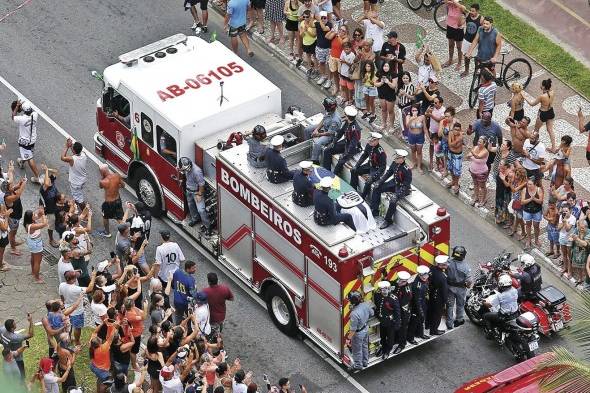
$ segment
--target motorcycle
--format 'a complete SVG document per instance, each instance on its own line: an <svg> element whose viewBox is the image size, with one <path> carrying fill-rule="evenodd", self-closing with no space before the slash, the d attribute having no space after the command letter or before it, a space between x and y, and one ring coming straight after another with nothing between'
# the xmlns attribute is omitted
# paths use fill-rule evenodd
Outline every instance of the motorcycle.
<svg viewBox="0 0 590 393"><path fill-rule="evenodd" d="M558 289L552 286L547 286L537 293L536 299L527 299L521 302L519 306L520 312L531 312L536 315L539 321L539 332L546 337L556 333L565 328L572 319L571 309L564 294Z"/></svg>
<svg viewBox="0 0 590 393"><path fill-rule="evenodd" d="M538 347L538 332L539 320L535 314L527 311L513 319L505 321L502 325L487 333L501 346L505 346L518 361L533 358ZM491 261L480 266L480 274L474 279L474 284L467 292L465 307L465 311L469 319L477 326L486 326L483 317L489 311L482 302L496 292L498 274L510 269L510 253L503 252Z"/></svg>

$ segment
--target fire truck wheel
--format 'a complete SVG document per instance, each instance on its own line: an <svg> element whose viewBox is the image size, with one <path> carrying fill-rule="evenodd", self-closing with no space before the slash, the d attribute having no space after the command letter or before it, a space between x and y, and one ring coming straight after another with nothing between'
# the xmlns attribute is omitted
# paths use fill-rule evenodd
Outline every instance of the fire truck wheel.
<svg viewBox="0 0 590 393"><path fill-rule="evenodd" d="M160 217L163 213L160 193L157 184L150 173L144 167L140 167L134 174L134 179L133 186L137 194L139 200L143 202L147 206L154 217Z"/></svg>
<svg viewBox="0 0 590 393"><path fill-rule="evenodd" d="M287 294L277 285L272 285L266 292L266 297L267 309L274 324L284 333L290 336L295 336L298 332L296 320L296 315Z"/></svg>

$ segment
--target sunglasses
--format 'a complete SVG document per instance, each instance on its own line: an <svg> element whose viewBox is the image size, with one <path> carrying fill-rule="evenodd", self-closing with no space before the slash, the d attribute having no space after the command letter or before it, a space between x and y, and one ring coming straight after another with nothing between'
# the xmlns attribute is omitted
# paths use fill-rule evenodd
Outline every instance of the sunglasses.
<svg viewBox="0 0 590 393"><path fill-rule="evenodd" d="M361 37L361 34L355 33L357 34L353 34L354 37Z"/></svg>

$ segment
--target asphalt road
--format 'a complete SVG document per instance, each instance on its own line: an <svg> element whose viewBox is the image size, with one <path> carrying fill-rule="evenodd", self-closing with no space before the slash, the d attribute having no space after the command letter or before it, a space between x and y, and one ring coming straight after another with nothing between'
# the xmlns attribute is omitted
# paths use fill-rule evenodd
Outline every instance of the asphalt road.
<svg viewBox="0 0 590 393"><path fill-rule="evenodd" d="M182 10L181 2L127 1L104 0L100 2L88 1L39 2L33 1L0 23L3 51L0 61L0 74L64 129L89 148L93 148L92 136L95 131L95 104L102 86L90 77L90 70L101 70L115 61L120 54L178 32L189 34L190 16ZM461 328L432 343L354 376L365 389L372 392L450 392L462 382L487 371L501 369L514 363L510 355L485 339L481 331L468 323ZM281 376L290 376L293 386L304 383L310 392L351 392L358 391L342 375L307 345L299 340L287 338L275 329L263 308L231 282L237 300L229 306L226 341L230 358L239 355L245 368L253 370L260 384L262 374L267 373L274 382ZM447 207L452 216L453 243L467 246L469 263L474 264L493 256L503 249L519 252L519 246L510 242L492 226L479 219L474 212L424 176L416 176L415 183L438 203ZM309 115L320 110L320 98L312 88L261 49L254 47L257 56L247 61L283 90L283 107L298 103ZM60 169L65 175L67 168L59 163L59 155L65 139L44 119L39 126L38 161ZM2 159L14 159L16 138L9 118L9 105L15 96L6 88L0 85L0 107L5 115L0 117L0 137L6 137L9 146ZM206 272L219 270L179 236L178 241L187 257L199 261L198 284L203 287ZM97 207L102 198L93 184L98 184L98 172L93 164L88 186L91 203ZM95 260L106 257L112 246L112 240L96 239ZM541 349L547 350L554 345L573 346L561 338L542 341ZM227 42L219 24L220 19L211 13L210 30L218 30L220 41ZM573 293L547 273L544 279L563 289L570 299ZM0 9L9 11L20 5L20 1L2 1ZM25 205L32 207L35 199L30 190ZM39 308L35 316L40 317L43 299L36 296ZM68 188L63 174L59 184L64 192ZM166 224L159 220L153 233ZM124 198L131 200L132 196L125 192ZM156 234L151 244L158 241Z"/></svg>

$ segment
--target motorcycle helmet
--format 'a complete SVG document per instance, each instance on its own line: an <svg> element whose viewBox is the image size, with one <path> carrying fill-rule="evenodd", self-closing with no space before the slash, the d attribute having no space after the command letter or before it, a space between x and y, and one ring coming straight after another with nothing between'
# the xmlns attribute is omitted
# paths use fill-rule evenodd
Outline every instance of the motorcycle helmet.
<svg viewBox="0 0 590 393"><path fill-rule="evenodd" d="M534 265L536 262L533 256L525 253L525 254L520 255L519 259L523 266L526 268Z"/></svg>
<svg viewBox="0 0 590 393"><path fill-rule="evenodd" d="M261 125L256 125L253 130L252 133L253 136L256 140L261 141L265 139L267 135L265 127Z"/></svg>
<svg viewBox="0 0 590 393"><path fill-rule="evenodd" d="M465 247L461 246L455 246L453 249L452 254L452 258L458 261L463 261L465 258L467 252L466 251Z"/></svg>
<svg viewBox="0 0 590 393"><path fill-rule="evenodd" d="M192 162L189 158L185 157L180 157L178 165L180 172L184 173L188 173L192 168Z"/></svg>
<svg viewBox="0 0 590 393"><path fill-rule="evenodd" d="M511 277L507 274L501 274L498 280L498 284L499 288L506 288L512 286L512 281Z"/></svg>
<svg viewBox="0 0 590 393"><path fill-rule="evenodd" d="M327 112L332 112L336 110L337 104L336 100L334 98L330 97L325 97L322 104Z"/></svg>
<svg viewBox="0 0 590 393"><path fill-rule="evenodd" d="M356 306L357 305L362 301L362 297L360 293L357 291L353 291L348 294L348 299L352 305Z"/></svg>

